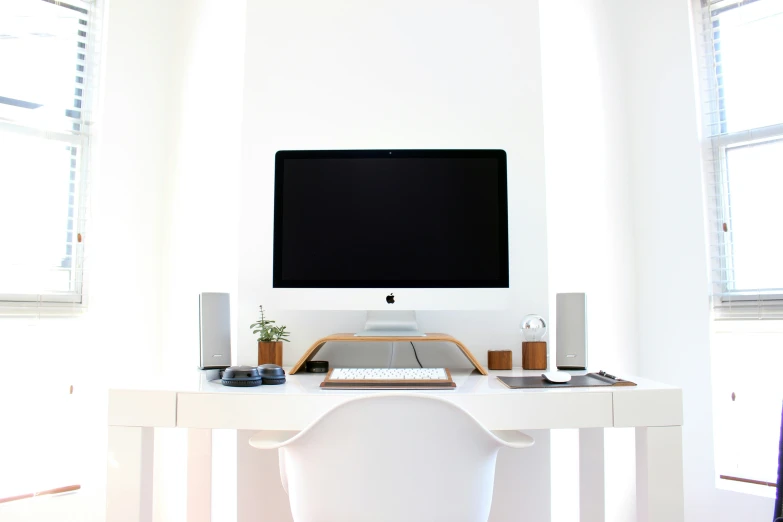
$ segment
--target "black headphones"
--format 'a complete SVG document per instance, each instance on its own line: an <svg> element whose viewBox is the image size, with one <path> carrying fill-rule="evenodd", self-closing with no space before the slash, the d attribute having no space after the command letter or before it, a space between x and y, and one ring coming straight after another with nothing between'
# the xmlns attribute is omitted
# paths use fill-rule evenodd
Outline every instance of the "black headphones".
<svg viewBox="0 0 783 522"><path fill-rule="evenodd" d="M280 366L272 364L264 364L257 367L253 366L232 366L224 370L221 375L221 383L226 386L239 387L253 387L261 385L273 385L284 384L286 380L284 371Z"/></svg>

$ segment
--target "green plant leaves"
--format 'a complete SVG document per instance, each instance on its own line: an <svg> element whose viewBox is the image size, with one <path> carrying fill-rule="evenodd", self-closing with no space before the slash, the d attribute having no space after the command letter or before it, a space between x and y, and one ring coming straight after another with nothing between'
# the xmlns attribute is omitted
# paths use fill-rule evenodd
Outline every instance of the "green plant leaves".
<svg viewBox="0 0 783 522"><path fill-rule="evenodd" d="M259 321L252 324L250 326L254 334L258 334L258 342L271 342L282 341L289 342L288 339L284 339L291 333L286 331L286 326L270 326L276 323L274 320L266 320L263 306L260 306L260 317Z"/></svg>

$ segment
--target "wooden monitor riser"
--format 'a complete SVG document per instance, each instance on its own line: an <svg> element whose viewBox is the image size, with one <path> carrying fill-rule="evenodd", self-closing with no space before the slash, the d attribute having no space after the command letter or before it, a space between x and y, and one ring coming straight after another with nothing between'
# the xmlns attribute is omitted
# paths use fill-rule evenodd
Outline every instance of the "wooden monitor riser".
<svg viewBox="0 0 783 522"><path fill-rule="evenodd" d="M322 346L328 342L441 342L448 342L453 343L458 347L479 373L486 375L488 374L487 370L482 366L467 347L458 340L450 335L438 333L427 333L425 337L411 336L400 336L366 337L356 336L352 333L340 333L327 336L318 340L312 345L292 368L289 373L294 374L301 370L307 361L311 360L315 356Z"/></svg>

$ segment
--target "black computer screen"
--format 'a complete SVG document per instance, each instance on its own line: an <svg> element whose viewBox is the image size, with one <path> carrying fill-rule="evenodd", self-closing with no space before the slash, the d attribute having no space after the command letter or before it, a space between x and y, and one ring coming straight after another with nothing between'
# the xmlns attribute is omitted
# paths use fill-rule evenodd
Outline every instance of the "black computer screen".
<svg viewBox="0 0 783 522"><path fill-rule="evenodd" d="M387 150L383 151L281 151L276 154L273 287L328 288L508 288L508 245L506 156L503 150Z"/></svg>

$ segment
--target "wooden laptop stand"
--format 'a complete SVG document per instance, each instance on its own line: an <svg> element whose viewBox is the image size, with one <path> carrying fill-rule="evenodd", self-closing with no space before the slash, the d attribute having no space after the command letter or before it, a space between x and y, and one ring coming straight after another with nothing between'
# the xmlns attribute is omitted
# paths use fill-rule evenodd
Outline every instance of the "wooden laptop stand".
<svg viewBox="0 0 783 522"><path fill-rule="evenodd" d="M351 333L339 333L327 336L318 340L312 345L292 368L288 374L294 374L301 370L307 361L311 360L315 356L322 346L328 342L441 342L447 342L454 343L462 352L480 374L484 375L488 374L487 370L480 364L467 347L458 340L450 335L438 333L427 333L425 337L413 336L392 336L374 337L356 336Z"/></svg>

